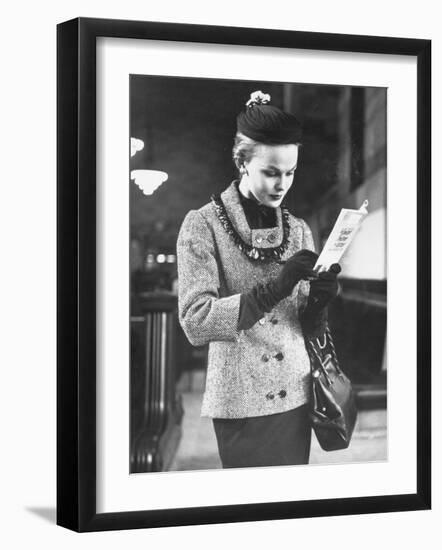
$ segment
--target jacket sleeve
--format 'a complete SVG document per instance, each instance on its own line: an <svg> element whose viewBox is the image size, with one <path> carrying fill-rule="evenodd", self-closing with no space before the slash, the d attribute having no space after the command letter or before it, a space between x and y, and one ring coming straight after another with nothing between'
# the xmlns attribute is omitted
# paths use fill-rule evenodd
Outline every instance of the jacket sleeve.
<svg viewBox="0 0 442 550"><path fill-rule="evenodd" d="M179 321L190 343L195 346L201 346L213 341L237 341L239 337L238 322L240 303L240 293L225 297L219 297L220 280L214 240L212 233L203 215L198 210L191 210L186 216L182 224L177 241L178 295L178 313Z"/></svg>

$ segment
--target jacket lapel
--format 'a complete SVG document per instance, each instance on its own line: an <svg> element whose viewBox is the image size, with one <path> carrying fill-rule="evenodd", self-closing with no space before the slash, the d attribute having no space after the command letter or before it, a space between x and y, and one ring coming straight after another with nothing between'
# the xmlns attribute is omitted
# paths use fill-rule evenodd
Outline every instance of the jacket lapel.
<svg viewBox="0 0 442 550"><path fill-rule="evenodd" d="M257 248L271 248L279 246L283 240L283 229L281 208L277 207L276 211L277 217L277 226L273 228L250 229L242 205L240 201L239 192L234 182L232 182L229 187L221 193L221 198L224 204L226 212L233 226L244 242Z"/></svg>

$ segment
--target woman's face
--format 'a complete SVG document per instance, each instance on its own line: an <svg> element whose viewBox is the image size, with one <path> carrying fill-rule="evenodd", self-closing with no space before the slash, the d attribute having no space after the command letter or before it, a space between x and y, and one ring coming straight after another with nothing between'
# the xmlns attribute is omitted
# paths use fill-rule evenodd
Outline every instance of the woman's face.
<svg viewBox="0 0 442 550"><path fill-rule="evenodd" d="M292 185L295 171L297 167L298 157L298 145L293 144L281 145L270 145L258 144L255 150L255 153L251 160L244 164L248 174L244 175L243 179L251 193L264 205L276 208L280 205L284 197Z"/></svg>

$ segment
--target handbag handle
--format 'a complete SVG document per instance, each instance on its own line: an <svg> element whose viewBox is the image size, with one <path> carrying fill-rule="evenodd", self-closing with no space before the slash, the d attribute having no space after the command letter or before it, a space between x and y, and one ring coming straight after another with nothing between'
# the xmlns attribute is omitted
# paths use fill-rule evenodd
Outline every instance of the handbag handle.
<svg viewBox="0 0 442 550"><path fill-rule="evenodd" d="M329 386L330 386L332 382L327 371L320 355L316 349L314 344L313 341L309 340L308 342L309 346L315 355L320 368ZM312 357L310 351L309 353L311 361L311 365L315 365L314 357Z"/></svg>
<svg viewBox="0 0 442 550"><path fill-rule="evenodd" d="M343 374L338 361L334 344L329 327L327 326L325 331L324 338L324 342L322 345L318 337L316 340L317 344L320 350L323 350L326 346L328 340L332 357L334 361L335 367L339 376ZM329 385L331 384L331 381L325 367L325 365L321 357L321 355L316 348L314 343L312 340L308 340L309 346L315 355L318 361L322 371ZM315 362L311 360L312 364Z"/></svg>
<svg viewBox="0 0 442 550"><path fill-rule="evenodd" d="M324 344L321 345L320 339L318 336L316 339L317 344L320 349L324 349L326 347L327 341L327 328L324 334Z"/></svg>
<svg viewBox="0 0 442 550"><path fill-rule="evenodd" d="M338 372L339 374L343 374L337 357L333 339L329 328L327 324L326 330L326 334L330 345L330 350Z"/></svg>

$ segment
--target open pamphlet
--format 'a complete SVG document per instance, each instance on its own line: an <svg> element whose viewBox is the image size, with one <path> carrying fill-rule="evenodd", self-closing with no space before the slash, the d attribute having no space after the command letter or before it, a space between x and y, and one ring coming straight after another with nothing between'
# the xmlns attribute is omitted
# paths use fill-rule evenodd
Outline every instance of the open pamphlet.
<svg viewBox="0 0 442 550"><path fill-rule="evenodd" d="M328 270L332 264L339 263L345 251L368 213L367 209L369 201L365 200L359 210L351 209L342 209L329 236L323 249L314 267L315 271L319 272Z"/></svg>

